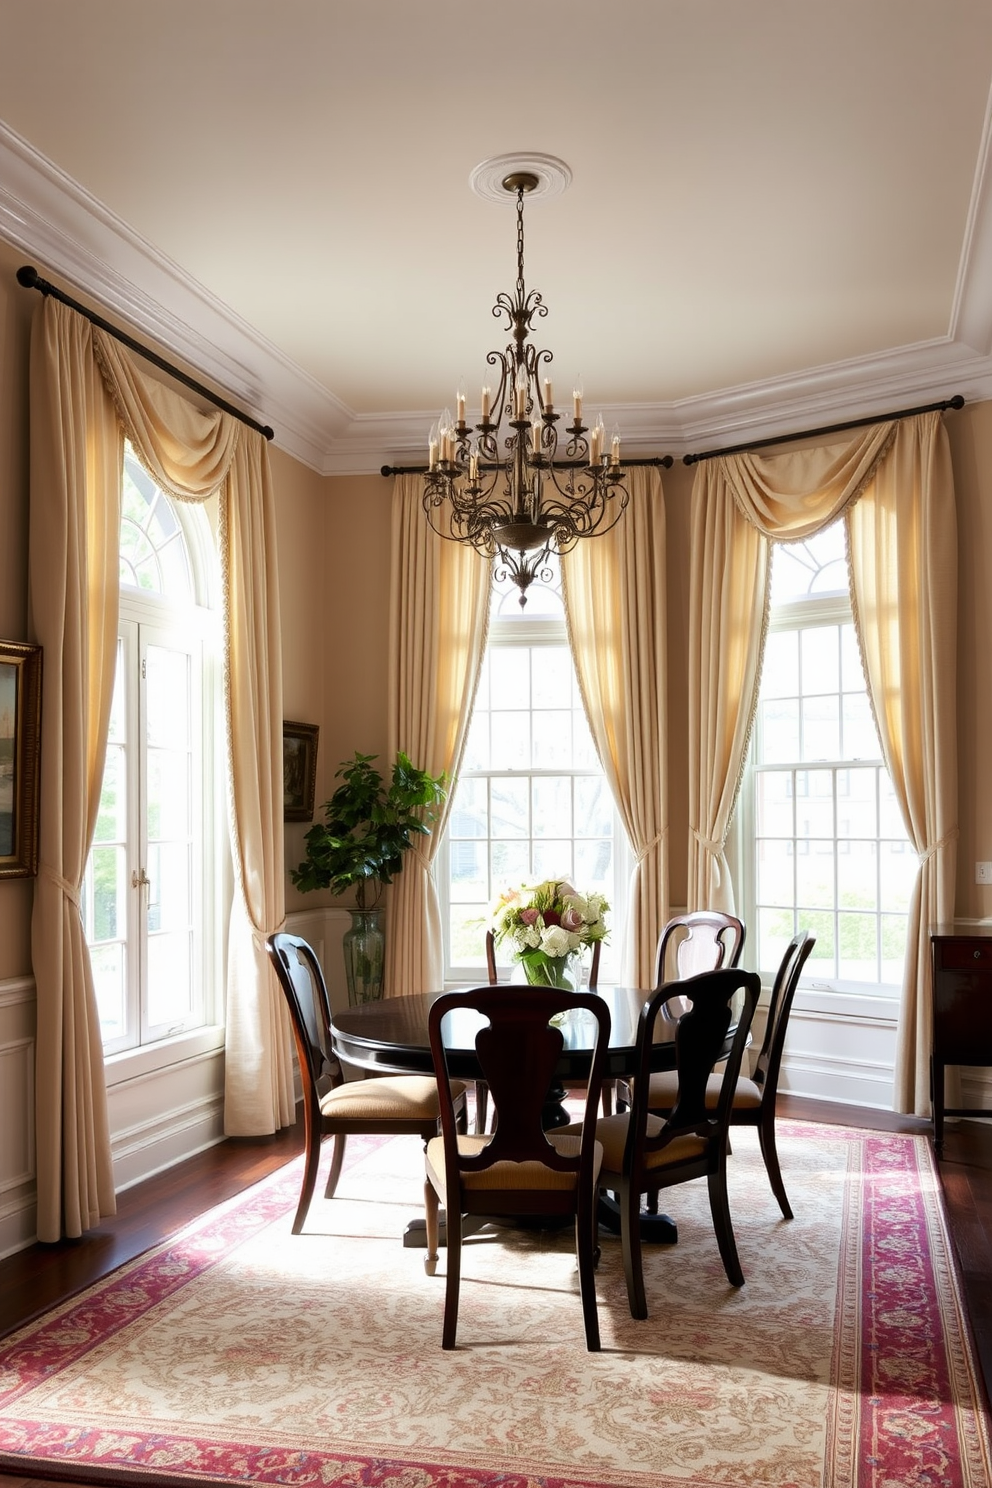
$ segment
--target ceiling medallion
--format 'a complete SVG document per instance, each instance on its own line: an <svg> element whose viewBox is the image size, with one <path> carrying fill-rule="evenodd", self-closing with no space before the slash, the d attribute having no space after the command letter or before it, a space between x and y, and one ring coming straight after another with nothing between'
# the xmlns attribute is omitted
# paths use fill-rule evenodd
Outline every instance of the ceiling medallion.
<svg viewBox="0 0 992 1488"><path fill-rule="evenodd" d="M608 446L601 415L591 430L582 423L582 386L576 383L572 396L572 420L557 431L563 417L554 406L550 351L536 349L529 341L532 318L548 314L539 292L526 290L524 278L524 199L561 194L572 178L567 165L551 156L504 156L476 167L470 179L474 191L490 200L515 201L517 218L517 277L514 295L501 291L492 310L513 336L505 351L491 350L486 359L494 374L482 387L480 421L467 423L465 392L458 388L455 419L447 408L431 430L423 502L429 523L440 536L470 545L493 560L495 580L511 579L520 588L520 606L526 605L526 590L534 580L550 581L549 554L569 551L580 539L608 531L620 517L630 499L620 461L620 432L615 425Z"/></svg>

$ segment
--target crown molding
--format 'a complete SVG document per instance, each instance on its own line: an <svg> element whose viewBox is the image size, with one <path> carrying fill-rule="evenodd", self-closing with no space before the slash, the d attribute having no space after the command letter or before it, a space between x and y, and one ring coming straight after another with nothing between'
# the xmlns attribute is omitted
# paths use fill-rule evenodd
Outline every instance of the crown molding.
<svg viewBox="0 0 992 1488"><path fill-rule="evenodd" d="M20 249L45 277L58 280L135 334L146 338L275 431L275 445L326 477L377 473L383 464L423 463L426 455L426 433L437 410L357 414L5 125L0 123L0 236ZM947 337L667 403L603 406L604 419L621 424L626 455L686 454L775 436L962 394L970 402L992 397L992 101L991 93Z"/></svg>

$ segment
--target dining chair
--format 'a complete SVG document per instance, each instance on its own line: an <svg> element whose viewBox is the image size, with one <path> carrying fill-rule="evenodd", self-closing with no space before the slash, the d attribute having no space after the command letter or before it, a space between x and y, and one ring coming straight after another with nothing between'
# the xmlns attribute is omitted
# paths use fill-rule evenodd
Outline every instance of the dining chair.
<svg viewBox="0 0 992 1488"><path fill-rule="evenodd" d="M430 1007L429 1038L438 1084L442 1134L427 1143L425 1193L428 1275L436 1272L440 1228L439 1203L444 1202L447 1256L442 1348L455 1348L461 1272L462 1218L467 1215L573 1217L585 1335L588 1351L599 1350L600 1340L595 1289L595 1212L596 1180L602 1152L596 1139L595 1122L611 1020L606 1002L594 994L540 987L491 984L441 995ZM475 1036L475 1052L494 1105L493 1132L462 1135L457 1129L455 1108L451 1097L443 1024L449 1012L476 1012L484 1020ZM562 1014L595 1021L595 1041L586 1088L583 1121L567 1135L543 1127L542 1116L564 1043L563 1033L549 1020Z"/></svg>
<svg viewBox="0 0 992 1488"><path fill-rule="evenodd" d="M418 1135L425 1144L438 1133L439 1114L437 1081L429 1075L386 1076L345 1081L340 1063L331 1051L330 1006L325 980L317 956L307 941L285 932L268 936L266 947L289 1008L301 1076L305 1127L305 1164L300 1197L291 1233L300 1234L312 1199L325 1136L333 1138L331 1164L324 1195L332 1199L338 1183L348 1134ZM465 1083L453 1081L449 1099L457 1120L465 1127Z"/></svg>
<svg viewBox="0 0 992 1488"><path fill-rule="evenodd" d="M733 915L714 911L694 911L671 917L660 933L656 947L654 987L673 979L679 980L724 966L737 967L746 937L745 923ZM628 1108L632 1100L629 1081L616 1081L615 1099L618 1112ZM663 1011L663 1016L676 1017L684 1008L676 993Z"/></svg>
<svg viewBox="0 0 992 1488"><path fill-rule="evenodd" d="M485 1081L477 1080L475 1086L476 1113L475 1118L476 1131L483 1132L488 1128L488 1091ZM490 985L499 985L499 974L496 962L494 933L490 930L486 932L485 941L487 972ZM601 942L597 941L593 944L588 981L587 985L592 992L597 988L601 949ZM609 1114L613 1104L614 1081L604 1080L602 1088L602 1102L604 1114Z"/></svg>
<svg viewBox="0 0 992 1488"><path fill-rule="evenodd" d="M674 953L674 976L681 979L726 965L738 966L746 935L744 923L733 915L712 911L694 911L672 917L663 928L656 946L655 987L672 978L666 975L668 957Z"/></svg>
<svg viewBox="0 0 992 1488"><path fill-rule="evenodd" d="M760 1148L773 1192L786 1219L794 1218L782 1179L775 1138L776 1105L780 1070L789 1017L802 970L815 944L815 936L802 930L789 942L774 979L763 1040L752 1075L739 1075L732 1094L729 1126L755 1126L758 1131ZM648 1108L653 1114L664 1116L671 1110L677 1091L674 1075L668 1071L651 1075L649 1082ZM714 1109L719 1098L721 1085L720 1076L711 1076L706 1091L707 1108Z"/></svg>
<svg viewBox="0 0 992 1488"><path fill-rule="evenodd" d="M726 1176L728 1121L731 1101L760 988L760 976L737 968L723 968L657 988L643 1007L638 1030L631 1109L598 1120L595 1133L604 1150L598 1185L618 1197L622 1253L630 1312L637 1320L648 1317L641 1249L640 1218L641 1194L656 1196L659 1190L703 1177L707 1179L711 1215L721 1258L730 1284L740 1287L744 1282L730 1215ZM664 1119L648 1112L651 1046L656 1025L675 984L687 1007L679 1018L675 1041L677 1092L673 1108ZM715 1109L706 1107L707 1083L725 1048L739 994L743 995Z"/></svg>

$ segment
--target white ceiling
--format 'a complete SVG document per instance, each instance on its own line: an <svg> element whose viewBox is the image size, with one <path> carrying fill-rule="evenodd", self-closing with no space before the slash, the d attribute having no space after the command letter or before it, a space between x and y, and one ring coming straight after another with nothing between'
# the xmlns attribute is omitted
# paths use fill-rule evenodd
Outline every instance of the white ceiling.
<svg viewBox="0 0 992 1488"><path fill-rule="evenodd" d="M38 0L3 7L0 47L0 233L60 287L80 290L217 381L276 430L276 443L328 474L422 456L429 424L463 375L472 407L490 349L506 343L490 307L516 276L513 210L473 195L468 176L482 159L513 151L559 155L573 171L569 190L526 211L526 275L550 309L534 339L552 351L558 397L582 374L587 410L621 422L627 452L682 452L949 396L992 397L992 172L989 168L992 6L985 0L539 0L197 0Z"/></svg>

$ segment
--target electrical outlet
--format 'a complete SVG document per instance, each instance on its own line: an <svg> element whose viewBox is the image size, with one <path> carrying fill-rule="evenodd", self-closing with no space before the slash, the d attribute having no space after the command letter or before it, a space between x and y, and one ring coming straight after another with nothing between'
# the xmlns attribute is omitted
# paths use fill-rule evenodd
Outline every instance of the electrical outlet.
<svg viewBox="0 0 992 1488"><path fill-rule="evenodd" d="M975 882L979 884L992 884L992 862L984 861L986 862L976 862L975 869Z"/></svg>

